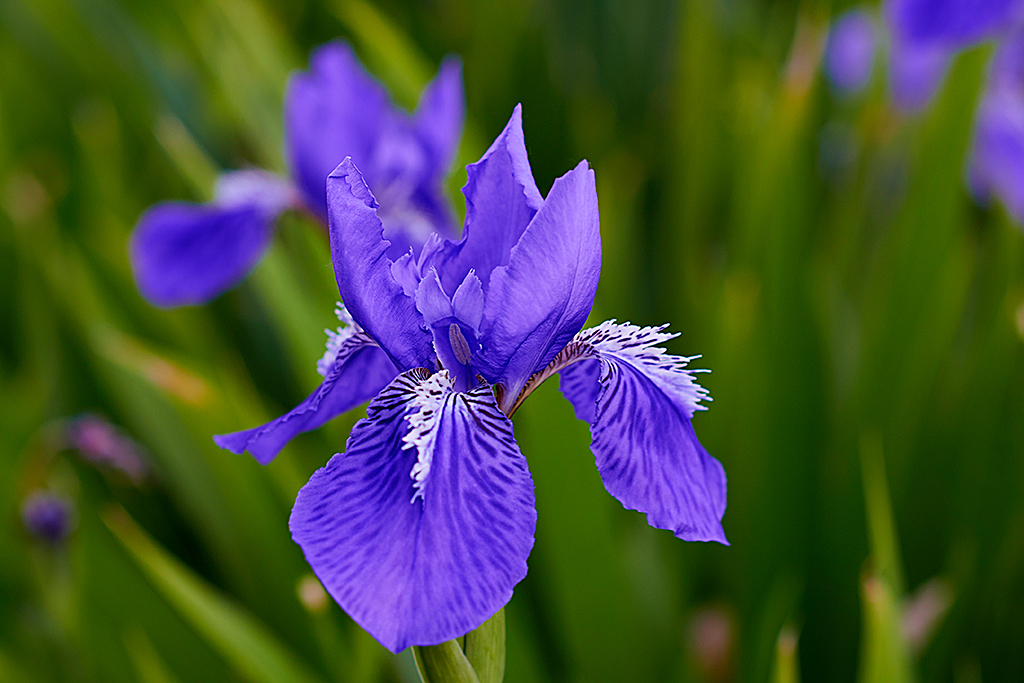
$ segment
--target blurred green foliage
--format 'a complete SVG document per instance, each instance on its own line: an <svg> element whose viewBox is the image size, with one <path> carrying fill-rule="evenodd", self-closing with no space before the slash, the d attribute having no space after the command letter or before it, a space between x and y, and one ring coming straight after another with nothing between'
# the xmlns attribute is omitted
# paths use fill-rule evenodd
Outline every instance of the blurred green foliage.
<svg viewBox="0 0 1024 683"><path fill-rule="evenodd" d="M469 115L458 166L475 159L521 101L528 148L541 189L585 156L597 171L604 249L603 275L593 317L673 324L672 353L701 354L713 403L693 420L696 432L729 473L728 547L683 543L622 508L604 492L588 448L589 434L551 385L536 393L516 416L517 436L534 472L539 518L530 571L507 609L507 681L1017 681L1024 670L1024 237L999 208L977 209L964 191L964 161L987 48L963 54L935 104L924 115L902 118L888 106L881 69L864 97L838 98L818 72L827 14L822 5L731 0L646 1L338 0L3 0L0 20L0 681L415 681L412 655L390 656L325 597L288 534L286 519L296 491L342 444L359 410L297 440L268 468L215 448L210 435L255 425L293 405L317 384L315 365L337 296L325 239L301 218L285 218L271 253L244 285L203 308L157 311L141 300L132 285L125 244L135 219L150 204L167 198L206 199L217 171L252 164L283 170L281 102L287 77L318 43L344 36L402 104L409 106L446 52L463 56ZM56 420L88 410L101 412L143 444L153 474L139 487L86 463L54 438ZM77 528L64 546L44 546L22 530L18 506L31 489L58 489L77 500ZM465 173L456 169L449 184L455 204Z"/></svg>

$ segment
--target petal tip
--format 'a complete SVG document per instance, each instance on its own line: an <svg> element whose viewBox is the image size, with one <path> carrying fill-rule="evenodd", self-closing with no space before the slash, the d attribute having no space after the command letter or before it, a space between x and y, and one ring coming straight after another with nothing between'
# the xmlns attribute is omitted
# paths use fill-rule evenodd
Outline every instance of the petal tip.
<svg viewBox="0 0 1024 683"><path fill-rule="evenodd" d="M346 156L344 160L330 173L327 179L328 186L338 186L337 182L331 181L340 181L347 187L350 194L368 207L375 210L380 206L365 181L363 176L352 160L351 156Z"/></svg>
<svg viewBox="0 0 1024 683"><path fill-rule="evenodd" d="M259 434L253 435L259 428L232 433L212 436L213 440L218 447L238 455L242 455L248 450L251 456L261 465L267 465L275 459L280 450L254 448L253 440Z"/></svg>
<svg viewBox="0 0 1024 683"><path fill-rule="evenodd" d="M715 542L727 547L731 545L727 539L724 530L720 524L716 524L711 528L706 528L700 529L687 525L675 530L674 535L682 540L689 542Z"/></svg>

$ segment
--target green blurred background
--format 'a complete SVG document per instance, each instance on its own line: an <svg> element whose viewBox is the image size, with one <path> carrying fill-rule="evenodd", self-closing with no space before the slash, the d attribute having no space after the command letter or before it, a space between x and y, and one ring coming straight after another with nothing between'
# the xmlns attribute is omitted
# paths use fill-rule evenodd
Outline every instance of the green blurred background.
<svg viewBox="0 0 1024 683"><path fill-rule="evenodd" d="M998 206L979 210L964 189L964 160L988 48L966 52L927 113L901 118L888 104L880 64L868 93L855 98L836 96L820 73L820 50L834 5L750 0L604 1L392 0L1 0L0 25L0 681L304 681L415 681L410 655L392 657L324 597L286 528L297 488L342 445L361 409L297 439L268 468L216 448L210 435L256 425L292 406L312 389L337 293L324 235L298 216L283 220L272 251L246 283L205 307L163 311L146 305L132 285L125 242L139 213L160 199L208 199L218 171L254 164L283 171L281 101L287 78L318 44L343 36L403 105L411 106L445 53L463 56L468 124L450 189L459 211L465 172L522 101L527 148L541 190L585 156L596 170L605 251L593 323L612 317L641 324L672 323L674 354L697 355L714 402L693 420L698 436L729 474L728 546L682 543L607 496L593 463L587 430L549 382L516 414L516 433L536 481L538 528L528 574L508 607L508 681L1020 681L1024 676L1024 238ZM103 415L140 444L151 470L141 485L90 464L60 441L61 420L87 411ZM26 495L42 487L75 500L76 529L56 547L29 537L18 512Z"/></svg>

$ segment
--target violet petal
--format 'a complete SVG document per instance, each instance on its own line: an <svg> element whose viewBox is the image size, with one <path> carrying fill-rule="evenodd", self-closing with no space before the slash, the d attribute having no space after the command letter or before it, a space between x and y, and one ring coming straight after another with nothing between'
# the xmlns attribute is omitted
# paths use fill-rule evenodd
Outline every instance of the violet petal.
<svg viewBox="0 0 1024 683"><path fill-rule="evenodd" d="M480 333L481 350L475 360L482 374L491 382L504 384L506 396L515 397L532 373L545 367L582 327L592 306L600 273L601 252L596 187L593 172L584 160L573 170L556 180L547 198L511 252L508 265L496 267L491 276Z"/></svg>
<svg viewBox="0 0 1024 683"><path fill-rule="evenodd" d="M433 352L430 333L424 328L423 318L392 273L392 262L386 255L390 243L383 238L383 226L376 213L377 203L351 159L347 158L326 179L330 211L329 230L333 263L341 297L352 316L388 354L400 370L418 367L433 367Z"/></svg>
<svg viewBox="0 0 1024 683"><path fill-rule="evenodd" d="M463 128L465 108L461 61L456 57L448 57L443 62L434 80L428 84L421 96L413 121L414 130L429 154L433 178L438 180L444 177L451 166L457 151Z"/></svg>
<svg viewBox="0 0 1024 683"><path fill-rule="evenodd" d="M513 438L511 423L497 407L486 383L467 393L451 392L448 375L417 369L402 374L370 404L367 418L355 425L345 453L336 455L300 491L289 522L293 536L326 589L349 616L395 654L411 645L434 645L460 636L479 626L510 600L513 587L527 574L526 560L533 545L536 520L533 486L526 463Z"/></svg>
<svg viewBox="0 0 1024 683"><path fill-rule="evenodd" d="M842 92L853 93L863 90L870 78L874 62L877 40L875 24L868 12L863 9L854 9L843 14L835 20L830 30L825 56L825 71L831 83Z"/></svg>
<svg viewBox="0 0 1024 683"><path fill-rule="evenodd" d="M387 355L363 333L350 338L340 349L319 387L298 405L287 413L259 427L212 437L218 446L237 454L247 451L261 464L265 465L272 461L290 440L301 433L315 429L337 416L372 398L397 375L398 371Z"/></svg>
<svg viewBox="0 0 1024 683"><path fill-rule="evenodd" d="M454 291L470 269L474 269L486 290L493 269L508 264L511 252L544 201L533 179L527 156L522 126L521 105L517 105L509 122L480 160L467 166L468 179L463 191L466 198L467 212L463 238L461 242L449 245L438 260L442 265L441 272L443 285L448 290Z"/></svg>
<svg viewBox="0 0 1024 683"><path fill-rule="evenodd" d="M387 94L381 86L364 68L347 44L337 41L319 47L310 57L310 71L296 73L289 82L286 94L284 111L286 138L286 153L292 174L308 208L326 223L327 217L325 179L347 155L363 164L368 163L391 105Z"/></svg>
<svg viewBox="0 0 1024 683"><path fill-rule="evenodd" d="M691 359L667 355L656 345L675 335L663 333L660 328L644 328L610 321L582 332L573 341L582 360L563 369L561 388L580 416L589 419L593 441L591 446L606 489L627 508L644 512L651 527L667 529L686 541L715 541L728 544L720 522L726 508L726 480L723 466L702 447L692 428L690 418L706 394L694 381L685 364ZM600 362L600 374L596 374L593 358Z"/></svg>
<svg viewBox="0 0 1024 683"><path fill-rule="evenodd" d="M179 202L168 202L154 205L140 217L130 241L130 255L135 278L140 291L149 302L157 306L166 307L205 303L235 285L247 275L260 259L270 243L275 213L256 203L222 206L211 204L205 205Z"/></svg>

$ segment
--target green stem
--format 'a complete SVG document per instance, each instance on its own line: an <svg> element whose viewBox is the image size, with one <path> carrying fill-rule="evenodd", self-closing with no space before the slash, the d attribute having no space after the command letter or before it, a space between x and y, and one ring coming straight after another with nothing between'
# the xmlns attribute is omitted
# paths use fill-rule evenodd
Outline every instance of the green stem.
<svg viewBox="0 0 1024 683"><path fill-rule="evenodd" d="M505 669L505 651L506 629L504 612L503 607L490 619L474 631L466 635L464 650L467 658L476 672L481 683L502 683Z"/></svg>
<svg viewBox="0 0 1024 683"><path fill-rule="evenodd" d="M413 651L416 667L423 683L502 683L505 665L505 619L503 608L477 629L461 639L456 639L434 646L414 646Z"/></svg>
<svg viewBox="0 0 1024 683"><path fill-rule="evenodd" d="M451 640L434 646L413 646L413 652L417 670L423 683L480 683L479 679L459 645L458 640Z"/></svg>

